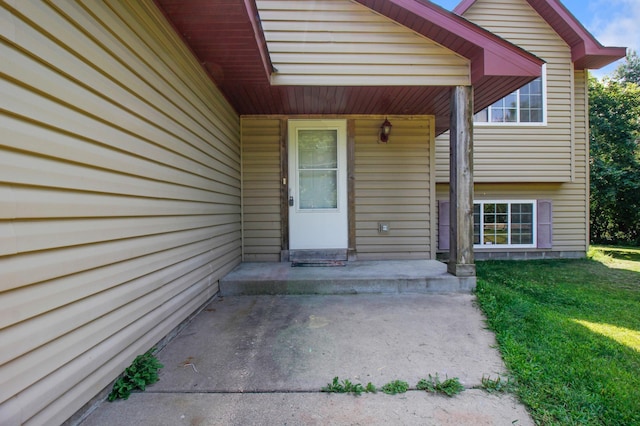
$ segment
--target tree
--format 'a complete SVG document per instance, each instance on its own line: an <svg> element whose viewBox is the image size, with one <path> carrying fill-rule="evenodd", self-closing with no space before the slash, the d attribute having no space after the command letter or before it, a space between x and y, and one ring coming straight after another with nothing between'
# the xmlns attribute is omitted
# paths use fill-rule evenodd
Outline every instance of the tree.
<svg viewBox="0 0 640 426"><path fill-rule="evenodd" d="M630 50L626 57L626 61L618 66L614 73L613 78L614 80L624 84L625 83L634 83L640 85L640 59L635 51Z"/></svg>
<svg viewBox="0 0 640 426"><path fill-rule="evenodd" d="M591 206L591 238L594 243L611 243L640 244L640 151L638 143L640 136L640 88L636 83L630 82L635 72L640 70L640 64L635 53L627 57L627 63L620 66L616 72L616 76L619 80L608 80L600 81L594 78L589 79L590 120Z"/></svg>

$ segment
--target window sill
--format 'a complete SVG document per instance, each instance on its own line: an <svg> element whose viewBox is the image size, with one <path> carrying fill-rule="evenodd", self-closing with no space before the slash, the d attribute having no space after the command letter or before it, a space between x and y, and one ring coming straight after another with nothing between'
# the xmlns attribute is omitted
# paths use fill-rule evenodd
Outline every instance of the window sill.
<svg viewBox="0 0 640 426"><path fill-rule="evenodd" d="M538 247L535 245L502 245L487 244L483 245L473 245L474 250L499 250L501 251L505 249L535 249Z"/></svg>
<svg viewBox="0 0 640 426"><path fill-rule="evenodd" d="M545 127L549 124L547 122L533 123L517 123L509 122L505 123L497 122L474 122L474 127L507 127L505 128L512 127L533 127L531 128L540 127Z"/></svg>

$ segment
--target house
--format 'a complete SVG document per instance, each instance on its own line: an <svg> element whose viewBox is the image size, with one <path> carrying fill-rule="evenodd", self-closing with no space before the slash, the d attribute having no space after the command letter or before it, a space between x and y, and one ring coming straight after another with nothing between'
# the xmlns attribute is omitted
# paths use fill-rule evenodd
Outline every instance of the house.
<svg viewBox="0 0 640 426"><path fill-rule="evenodd" d="M190 0L51 2L24 0L0 2L0 424L57 424L65 421L109 384L135 357L157 343L217 293L219 280L243 261L277 262L313 253L349 259L432 259L449 252L449 272L461 277L474 277L474 256L583 256L588 244L588 175L586 69L600 67L624 56L624 48L603 47L555 0L466 0L452 13L423 0Z"/></svg>
<svg viewBox="0 0 640 426"><path fill-rule="evenodd" d="M476 259L499 258L584 257L589 244L589 175L587 69L596 69L608 64L625 52L620 48L603 48L563 6L559 1L464 0L460 3L455 12L545 60L542 76L475 115L474 122L474 246ZM436 138L437 197L442 208L447 209L448 162L446 134ZM448 239L440 239L439 250L447 250ZM440 235L444 235L447 223L440 217Z"/></svg>

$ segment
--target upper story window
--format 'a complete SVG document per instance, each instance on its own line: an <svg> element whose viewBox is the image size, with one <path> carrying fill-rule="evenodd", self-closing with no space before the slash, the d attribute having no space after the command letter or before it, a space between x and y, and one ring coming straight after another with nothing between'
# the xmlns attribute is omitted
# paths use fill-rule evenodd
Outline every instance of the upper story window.
<svg viewBox="0 0 640 426"><path fill-rule="evenodd" d="M543 76L538 78L474 115L474 123L481 124L499 125L506 124L544 124L546 120L545 108L545 70L543 66Z"/></svg>

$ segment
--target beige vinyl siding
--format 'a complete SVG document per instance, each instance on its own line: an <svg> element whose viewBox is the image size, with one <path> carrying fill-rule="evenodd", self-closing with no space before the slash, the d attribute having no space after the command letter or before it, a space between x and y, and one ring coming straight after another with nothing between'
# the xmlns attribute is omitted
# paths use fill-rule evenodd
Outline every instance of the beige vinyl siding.
<svg viewBox="0 0 640 426"><path fill-rule="evenodd" d="M552 201L553 209L552 221L553 243L551 251L560 253L567 256L584 256L588 247L589 239L589 215L588 150L588 114L587 79L586 71L575 71L572 76L575 85L574 116L575 148L574 146L575 169L573 182L565 183L476 183L474 190L474 200L497 200L526 199L534 200L547 199ZM437 184L437 200L448 200L448 184ZM531 251L531 249L509 249L509 251ZM483 249L478 251L486 252L497 251L489 249Z"/></svg>
<svg viewBox="0 0 640 426"><path fill-rule="evenodd" d="M281 196L280 192L281 170L281 120L277 118L242 118L242 125L243 209L243 260L248 261L279 261L281 248Z"/></svg>
<svg viewBox="0 0 640 426"><path fill-rule="evenodd" d="M553 253L570 256L585 255L589 242L588 143L588 103L585 71L574 71L569 48L542 18L523 0L479 0L463 15L469 19L546 60L547 93L547 124L542 126L474 126L474 175L476 200L547 199L552 201ZM436 156L438 189L436 197L440 200L448 200L448 133L437 138ZM483 248L482 252L496 251ZM532 251L527 249L514 250L509 251Z"/></svg>
<svg viewBox="0 0 640 426"><path fill-rule="evenodd" d="M575 99L574 103L575 107L574 134L575 144L574 143L575 169L574 173L576 182L585 182L588 188L589 170L589 116L588 93L588 71L584 70L577 70L572 74L574 75Z"/></svg>
<svg viewBox="0 0 640 426"><path fill-rule="evenodd" d="M355 171L355 219L356 251L358 260L385 259L426 259L434 257L435 249L431 244L431 238L434 232L430 221L432 201L435 196L435 187L429 183L433 181L433 145L434 119L430 116L389 116L393 128L389 144L378 144L378 136L383 116L342 117L355 120ZM248 261L279 261L281 228L280 205L280 119L268 117L246 117L242 119L243 185L243 215L244 259ZM385 234L378 233L378 222L390 223L390 232Z"/></svg>
<svg viewBox="0 0 640 426"><path fill-rule="evenodd" d="M546 61L546 103L548 119L546 125L489 125L475 124L474 129L474 174L476 182L569 182L574 178L573 173L576 159L572 155L575 141L571 121L573 108L572 69L570 49L546 22L533 10L525 0L479 0L464 14L465 18L497 34L511 42L540 57ZM448 181L448 132L437 138L437 182L443 183Z"/></svg>
<svg viewBox="0 0 640 426"><path fill-rule="evenodd" d="M388 144L377 143L380 125L383 118L357 118L355 128L355 202L357 255L359 260L388 259L429 259L432 255L431 251L432 231L430 222L432 201L431 157L434 126L433 117L415 117L411 118L389 117L393 127ZM380 222L388 223L390 228L389 233L378 233L378 226Z"/></svg>
<svg viewBox="0 0 640 426"><path fill-rule="evenodd" d="M588 212L585 205L585 195L584 186L573 184L536 183L518 184L476 184L474 189L475 193L474 200L536 200L543 199L552 201L553 209L552 225L553 233L553 245L551 251L556 252L570 252L585 255L587 247L587 236ZM437 184L437 199L442 200L448 200L448 184ZM476 252L504 251L504 249L486 249L476 249ZM509 249L510 252L525 251L533 251L537 249Z"/></svg>
<svg viewBox="0 0 640 426"><path fill-rule="evenodd" d="M134 2L46 2L24 1L0 3L0 299L0 424L59 424L72 415L127 367L135 356L149 349L218 291L217 281L239 263L241 252L239 119L150 0Z"/></svg>
<svg viewBox="0 0 640 426"><path fill-rule="evenodd" d="M426 38L354 2L341 0L308 1L304 0L258 0L257 5L269 52L276 71L272 76L272 83L278 85L337 85L341 86L382 85L469 85L469 61Z"/></svg>

